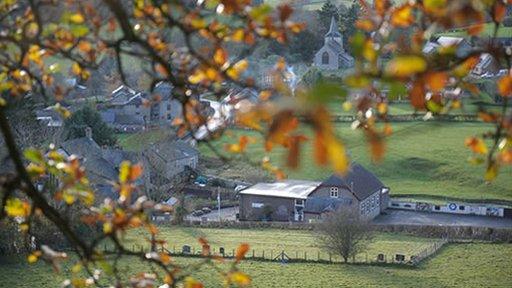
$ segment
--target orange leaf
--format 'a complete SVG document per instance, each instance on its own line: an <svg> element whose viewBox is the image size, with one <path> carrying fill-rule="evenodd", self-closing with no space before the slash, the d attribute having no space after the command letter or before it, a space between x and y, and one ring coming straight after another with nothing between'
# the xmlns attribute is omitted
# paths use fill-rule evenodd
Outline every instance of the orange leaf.
<svg viewBox="0 0 512 288"><path fill-rule="evenodd" d="M247 243L243 243L237 248L235 256L235 261L238 262L242 260L245 256L246 254L249 250L249 246Z"/></svg>
<svg viewBox="0 0 512 288"><path fill-rule="evenodd" d="M394 10L391 16L391 24L397 27L407 27L411 25L415 21L414 18L412 6L411 6L407 4Z"/></svg>
<svg viewBox="0 0 512 288"><path fill-rule="evenodd" d="M413 107L421 110L425 109L425 103L426 105L425 96L425 91L423 83L421 80L418 80L413 83L413 87L410 91L410 102Z"/></svg>
<svg viewBox="0 0 512 288"><path fill-rule="evenodd" d="M512 95L512 76L510 75L505 75L505 76L499 79L497 83L498 87L498 90L501 96L506 97L511 97Z"/></svg>
<svg viewBox="0 0 512 288"><path fill-rule="evenodd" d="M493 15L493 20L496 22L502 22L506 14L506 10L507 8L503 2L501 1L495 1L494 3L492 17Z"/></svg>
<svg viewBox="0 0 512 288"><path fill-rule="evenodd" d="M429 72L424 76L426 84L433 92L440 92L445 86L447 82L448 78L448 76L446 72Z"/></svg>
<svg viewBox="0 0 512 288"><path fill-rule="evenodd" d="M465 146L471 149L474 153L481 154L487 154L488 150L488 149L485 143L481 138L471 137L465 140Z"/></svg>

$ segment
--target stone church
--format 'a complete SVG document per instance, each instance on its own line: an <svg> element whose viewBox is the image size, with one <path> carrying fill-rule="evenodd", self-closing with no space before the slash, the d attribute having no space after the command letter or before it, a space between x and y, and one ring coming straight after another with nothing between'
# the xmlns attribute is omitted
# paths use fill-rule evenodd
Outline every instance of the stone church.
<svg viewBox="0 0 512 288"><path fill-rule="evenodd" d="M343 47L343 38L340 32L338 27L337 22L332 16L329 30L325 36L325 41L323 46L315 55L314 62L314 66L324 70L335 70L352 67L354 64L354 58L345 51Z"/></svg>

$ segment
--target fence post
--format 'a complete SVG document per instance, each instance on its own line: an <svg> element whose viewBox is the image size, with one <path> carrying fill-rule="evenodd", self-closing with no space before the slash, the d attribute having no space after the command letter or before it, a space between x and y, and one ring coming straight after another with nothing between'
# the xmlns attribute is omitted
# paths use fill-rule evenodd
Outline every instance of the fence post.
<svg viewBox="0 0 512 288"><path fill-rule="evenodd" d="M332 263L332 256L330 252L329 255L329 262Z"/></svg>
<svg viewBox="0 0 512 288"><path fill-rule="evenodd" d="M175 244L174 246L173 244L173 251L175 255L176 253Z"/></svg>
<svg viewBox="0 0 512 288"><path fill-rule="evenodd" d="M305 250L304 255L304 260L308 261L307 260L307 253Z"/></svg>
<svg viewBox="0 0 512 288"><path fill-rule="evenodd" d="M235 257L235 251L236 250L232 249L232 256Z"/></svg>
<svg viewBox="0 0 512 288"><path fill-rule="evenodd" d="M263 250L262 253L262 258L265 259L265 250Z"/></svg>
<svg viewBox="0 0 512 288"><path fill-rule="evenodd" d="M252 258L255 258L255 251L253 248L252 253Z"/></svg>
<svg viewBox="0 0 512 288"><path fill-rule="evenodd" d="M320 251L317 251L317 261L320 261Z"/></svg>
<svg viewBox="0 0 512 288"><path fill-rule="evenodd" d="M295 251L295 259L298 259L298 253L299 252Z"/></svg>

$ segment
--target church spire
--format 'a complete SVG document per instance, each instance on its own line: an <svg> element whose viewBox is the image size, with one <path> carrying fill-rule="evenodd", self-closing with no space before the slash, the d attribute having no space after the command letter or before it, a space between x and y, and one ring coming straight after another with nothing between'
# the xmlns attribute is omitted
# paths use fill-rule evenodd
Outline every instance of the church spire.
<svg viewBox="0 0 512 288"><path fill-rule="evenodd" d="M338 27L337 22L334 16L332 16L329 30L325 36L326 37L328 37L341 38L341 34L339 31Z"/></svg>

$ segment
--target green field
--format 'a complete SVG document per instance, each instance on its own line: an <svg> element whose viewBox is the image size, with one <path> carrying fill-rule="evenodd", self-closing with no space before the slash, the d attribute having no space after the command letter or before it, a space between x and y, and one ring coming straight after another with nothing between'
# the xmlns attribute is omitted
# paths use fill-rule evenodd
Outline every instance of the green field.
<svg viewBox="0 0 512 288"><path fill-rule="evenodd" d="M244 261L240 267L253 278L253 287L429 287L509 287L512 282L511 268L512 264L512 244L452 244L442 249L439 254L415 268L405 268L384 266L307 264L284 264L264 262ZM49 265L41 263L30 265L19 258L5 258L0 258L0 287L16 288L20 287L39 287L44 288L59 287L66 275L70 275L69 267L65 267L64 271L60 274L55 274ZM220 276L208 268L203 268L200 272L194 275L208 287L222 287ZM143 266L135 260L125 264L129 271L150 271L147 266ZM173 258L176 263L187 264L197 261L189 258Z"/></svg>
<svg viewBox="0 0 512 288"><path fill-rule="evenodd" d="M392 195L404 194L425 195L431 195L441 200L445 197L449 197L472 200L501 199L506 200L512 200L512 188L511 167L506 167L502 169L497 179L491 183L486 183L483 178L484 174L484 166L472 166L466 161L472 154L464 145L465 138L471 135L481 134L492 128L488 125L480 123L446 123L424 122L392 123L394 134L388 138L385 158L381 164L373 164L362 132L352 130L349 123L340 123L336 125L338 134L345 142L352 159L360 163L376 174L391 190ZM296 179L322 180L329 176L331 172L328 168L320 167L314 164L311 144L307 143L303 148L302 161L298 170L287 171L289 178ZM213 143L221 151L226 143L235 143L241 134L247 134L259 139L260 135L246 131L235 131L229 136L225 136ZM248 146L247 154L252 160L256 161L266 154L260 140ZM269 155L272 160L278 163L283 163L285 156L282 149L275 149ZM212 155L211 151L205 146L200 146L201 152L205 155Z"/></svg>
<svg viewBox="0 0 512 288"><path fill-rule="evenodd" d="M394 134L388 138L385 158L382 163L376 164L372 163L363 133L350 129L350 123L336 123L338 134L345 142L352 159L362 164L379 177L391 190L392 195L419 195L423 199L431 197L436 200L447 201L453 198L464 200L512 200L512 167L503 167L497 179L491 183L484 182L484 166L475 166L468 163L467 159L471 156L471 152L464 146L464 140L471 135L479 135L491 129L491 126L481 123L407 122L409 123L392 123ZM313 160L310 141L303 146L302 161L298 170L285 169L291 179L305 179L321 181L331 174L329 167L318 167ZM223 154L225 144L237 142L240 135L250 135L259 140L254 144L250 144L247 149L247 156L257 163L266 153L259 134L249 131L234 130L212 143ZM168 132L156 131L121 135L120 142L123 147L129 150L136 150L168 136ZM277 164L284 164L284 150L277 148L267 155ZM203 156L214 156L213 152L205 145L200 145L199 149ZM408 108L398 105L393 110L404 110ZM223 172L229 171L229 167L222 166ZM304 131L308 136L311 131Z"/></svg>
<svg viewBox="0 0 512 288"><path fill-rule="evenodd" d="M329 260L328 254L318 247L315 232L310 231L292 230L264 229L208 229L188 227L166 227L161 230L161 238L168 241L168 250L179 252L183 245L189 245L196 251L200 251L201 246L197 240L201 237L207 239L214 251L218 252L219 247L225 248L225 252L231 255L233 250L242 242L248 243L251 247L250 256L253 249L255 257L261 257L263 252L266 258L277 255L283 251L291 258L303 258L305 252L308 259L318 259ZM438 240L388 233L378 233L374 238L366 251L356 257L356 261L361 262L368 260L375 260L379 253L386 254L388 259L392 259L392 254L404 254L407 259L425 249ZM127 239L131 245L150 245L145 241L140 241L147 233L141 232L132 235Z"/></svg>

